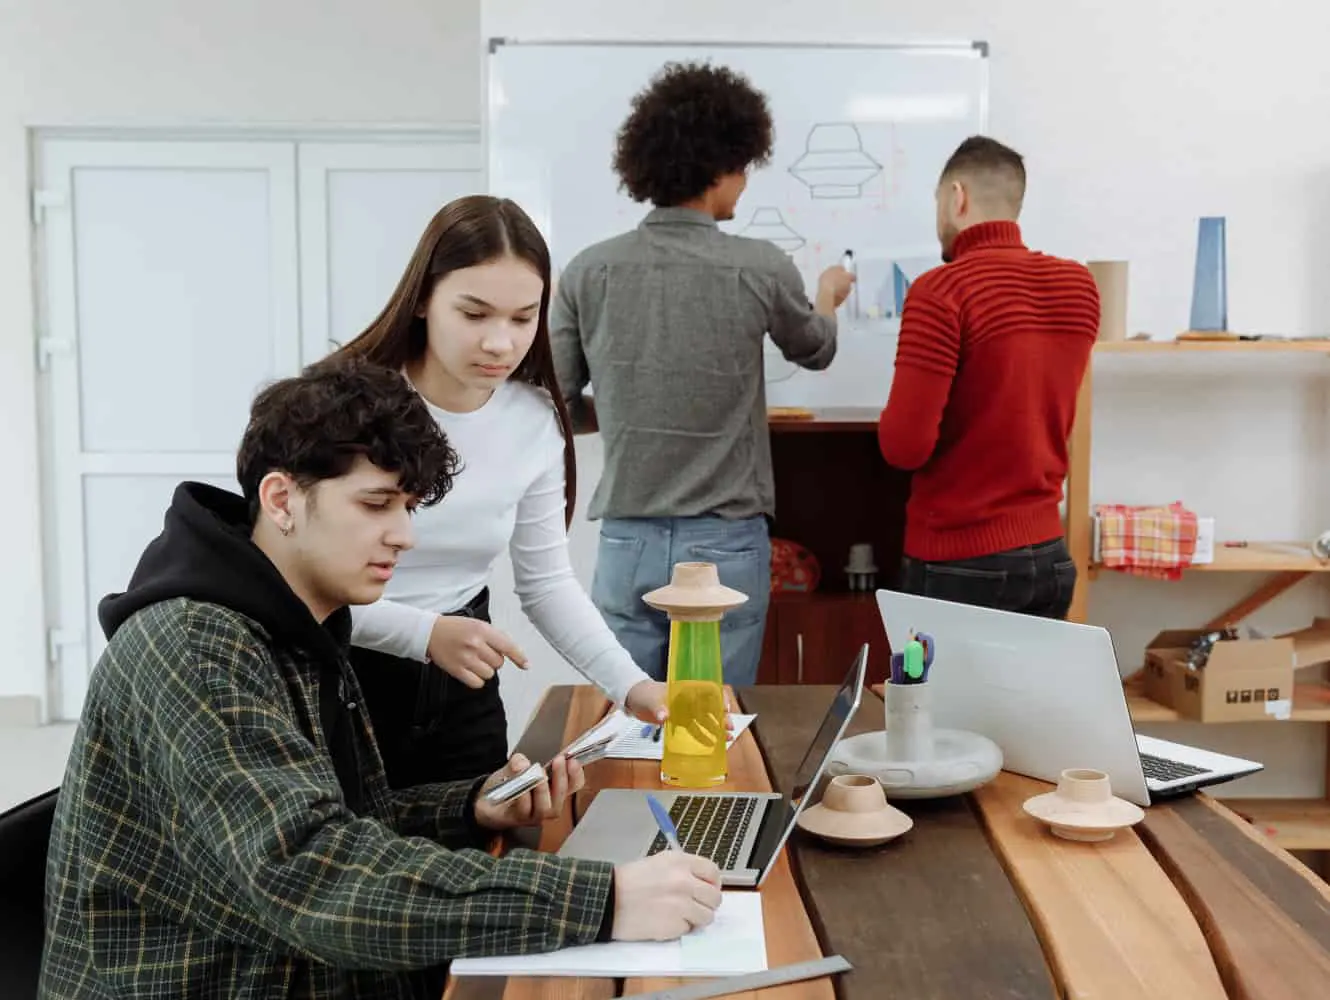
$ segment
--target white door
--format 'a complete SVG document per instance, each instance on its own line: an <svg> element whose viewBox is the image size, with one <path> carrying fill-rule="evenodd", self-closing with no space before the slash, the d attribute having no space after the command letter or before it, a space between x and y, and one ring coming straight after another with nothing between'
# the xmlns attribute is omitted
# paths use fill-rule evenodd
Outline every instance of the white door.
<svg viewBox="0 0 1330 1000"><path fill-rule="evenodd" d="M144 545L159 532L172 491L181 479L197 479L235 490L234 457L254 393L264 382L294 373L362 329L384 304L428 220L448 199L482 190L481 152L474 129L424 135L357 134L357 141L301 142L296 134L229 141L42 138L38 144L39 281L43 290L44 477L48 506L45 534L53 718L77 718L86 692L88 674L105 644L95 613L100 598L125 587Z"/></svg>
<svg viewBox="0 0 1330 1000"><path fill-rule="evenodd" d="M96 616L97 602L108 593L124 589L143 546L158 533L173 489L181 479L196 478L234 489L234 457L254 392L266 381L298 371L300 357L295 146L291 142L95 141L44 139L38 145L45 318L41 355L48 374L45 391L50 522L46 531L54 685L52 716L76 719L83 702L89 671L105 644Z"/></svg>
<svg viewBox="0 0 1330 1000"><path fill-rule="evenodd" d="M483 192L481 149L474 132L466 131L431 142L383 140L378 142L302 143L299 148L301 282L304 364L312 363L361 332L386 304L427 224L442 206L456 197Z"/></svg>

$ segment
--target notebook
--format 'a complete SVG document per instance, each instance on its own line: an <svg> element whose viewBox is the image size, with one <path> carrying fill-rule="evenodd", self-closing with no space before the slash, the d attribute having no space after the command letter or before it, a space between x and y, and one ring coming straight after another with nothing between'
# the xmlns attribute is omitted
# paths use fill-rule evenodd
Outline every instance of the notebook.
<svg viewBox="0 0 1330 1000"><path fill-rule="evenodd" d="M455 976L550 976L618 978L675 976L682 977L735 975L768 969L761 894L749 892L725 892L711 924L674 941L652 942L615 942L574 946L543 954L453 960L449 971Z"/></svg>

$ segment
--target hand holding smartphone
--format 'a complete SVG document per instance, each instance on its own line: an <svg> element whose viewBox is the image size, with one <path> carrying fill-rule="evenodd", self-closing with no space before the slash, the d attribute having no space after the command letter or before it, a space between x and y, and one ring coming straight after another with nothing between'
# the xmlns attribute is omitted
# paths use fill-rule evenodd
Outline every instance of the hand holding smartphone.
<svg viewBox="0 0 1330 1000"><path fill-rule="evenodd" d="M624 723L622 718L612 712L606 719L585 733L561 752L570 761L575 760L584 766L604 757L609 747L620 734ZM485 800L497 804L503 804L523 794L548 779L548 764L533 763L529 768L499 784L485 794Z"/></svg>

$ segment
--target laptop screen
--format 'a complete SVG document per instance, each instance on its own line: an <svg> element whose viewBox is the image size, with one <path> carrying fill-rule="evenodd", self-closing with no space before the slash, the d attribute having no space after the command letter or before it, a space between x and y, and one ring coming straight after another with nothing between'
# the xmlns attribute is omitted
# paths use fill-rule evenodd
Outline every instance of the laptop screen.
<svg viewBox="0 0 1330 1000"><path fill-rule="evenodd" d="M790 799L797 812L810 788L817 779L849 717L856 709L865 674L867 646L857 656L825 716L819 729L796 772Z"/></svg>

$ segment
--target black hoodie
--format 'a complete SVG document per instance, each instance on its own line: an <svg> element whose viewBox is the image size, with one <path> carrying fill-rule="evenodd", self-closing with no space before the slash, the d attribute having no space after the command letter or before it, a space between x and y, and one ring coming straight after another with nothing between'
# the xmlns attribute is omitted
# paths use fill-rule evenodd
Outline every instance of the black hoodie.
<svg viewBox="0 0 1330 1000"><path fill-rule="evenodd" d="M223 606L259 623L276 644L302 650L325 671L320 686L320 714L336 772L348 808L359 813L365 804L365 792L356 740L357 721L345 699L351 673L346 654L352 622L348 608L341 608L320 625L267 557L252 541L247 502L242 497L206 484L185 481L176 488L160 534L146 547L124 593L110 594L99 603L98 618L108 640L136 612L155 603L182 597Z"/></svg>

